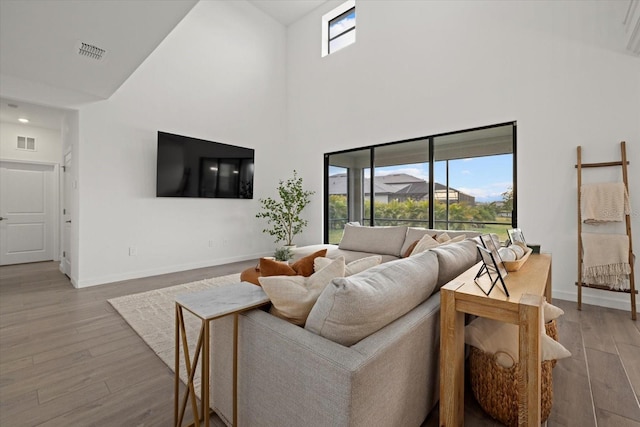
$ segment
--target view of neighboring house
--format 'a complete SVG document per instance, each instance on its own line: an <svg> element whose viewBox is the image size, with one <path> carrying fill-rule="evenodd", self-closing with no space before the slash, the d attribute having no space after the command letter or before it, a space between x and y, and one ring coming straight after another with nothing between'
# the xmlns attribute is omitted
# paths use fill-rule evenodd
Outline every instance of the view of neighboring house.
<svg viewBox="0 0 640 427"><path fill-rule="evenodd" d="M374 180L374 185L375 197L377 202L387 203L394 200L400 202L410 199L417 201L429 199L429 183L423 179L404 173L392 174L376 176ZM329 195L347 195L347 173L340 173L329 176ZM448 197L449 203L454 203L465 202L470 205L475 205L475 197L450 187ZM437 182L436 181L434 196L435 200L447 202L447 187ZM367 199L370 194L370 178L364 178L364 195Z"/></svg>

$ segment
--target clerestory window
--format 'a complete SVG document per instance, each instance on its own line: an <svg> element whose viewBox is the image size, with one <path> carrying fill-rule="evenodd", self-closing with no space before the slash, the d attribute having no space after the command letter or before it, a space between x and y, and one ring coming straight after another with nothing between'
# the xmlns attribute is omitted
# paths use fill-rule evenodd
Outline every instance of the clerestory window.
<svg viewBox="0 0 640 427"><path fill-rule="evenodd" d="M355 1L348 1L323 16L322 21L322 56L326 56L354 43L356 39L356 18Z"/></svg>

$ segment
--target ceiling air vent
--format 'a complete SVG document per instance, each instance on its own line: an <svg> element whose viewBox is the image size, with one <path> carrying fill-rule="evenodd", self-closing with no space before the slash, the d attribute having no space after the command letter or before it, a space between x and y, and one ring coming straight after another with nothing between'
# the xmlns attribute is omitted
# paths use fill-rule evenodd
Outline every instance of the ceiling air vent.
<svg viewBox="0 0 640 427"><path fill-rule="evenodd" d="M98 60L102 60L106 54L106 50L103 49L91 44L80 42L78 46L78 54L92 59Z"/></svg>

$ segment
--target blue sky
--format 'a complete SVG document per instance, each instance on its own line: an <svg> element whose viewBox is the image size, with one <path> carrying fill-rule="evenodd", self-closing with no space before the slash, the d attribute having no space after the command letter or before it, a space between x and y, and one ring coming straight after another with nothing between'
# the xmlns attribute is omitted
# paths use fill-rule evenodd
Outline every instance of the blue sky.
<svg viewBox="0 0 640 427"><path fill-rule="evenodd" d="M449 186L475 197L477 202L502 201L502 193L512 186L512 154L507 155L491 156L449 161ZM376 168L377 175L383 175L395 173L405 173L428 181L428 164L413 164ZM445 162L437 162L435 173L435 182L446 183ZM344 170L331 168L330 174L339 173Z"/></svg>

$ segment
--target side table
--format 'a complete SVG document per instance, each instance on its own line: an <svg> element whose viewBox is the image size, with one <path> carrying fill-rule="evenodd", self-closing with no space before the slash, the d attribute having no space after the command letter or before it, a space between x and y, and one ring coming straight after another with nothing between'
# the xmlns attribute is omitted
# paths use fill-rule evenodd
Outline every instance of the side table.
<svg viewBox="0 0 640 427"><path fill-rule="evenodd" d="M532 254L519 271L509 273L504 280L511 297L506 296L497 286L488 297L474 282L474 278L481 264L474 266L441 288L440 380L440 427L459 427L464 425L464 326L465 313L519 325L519 380L518 385L519 407L519 425L540 426L541 390L541 323L543 296L551 303L551 254Z"/></svg>
<svg viewBox="0 0 640 427"><path fill-rule="evenodd" d="M267 304L270 300L261 287L245 282L227 285L204 291L177 295L176 301L175 346L175 374L174 427L181 427L188 401L191 402L195 426L200 426L199 420L203 419L204 426L209 427L210 423L209 400L210 353L210 321L228 315L234 315L233 362L233 426L237 425L237 363L238 341L238 317L239 313ZM184 317L184 309L201 319L201 325L195 350L192 359L189 353ZM179 405L179 395L180 349L182 345L188 379L187 388ZM201 360L201 406L199 414L195 392L194 378L199 360Z"/></svg>

